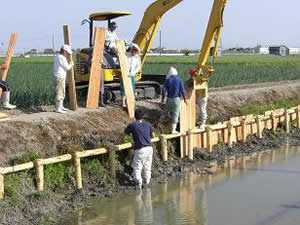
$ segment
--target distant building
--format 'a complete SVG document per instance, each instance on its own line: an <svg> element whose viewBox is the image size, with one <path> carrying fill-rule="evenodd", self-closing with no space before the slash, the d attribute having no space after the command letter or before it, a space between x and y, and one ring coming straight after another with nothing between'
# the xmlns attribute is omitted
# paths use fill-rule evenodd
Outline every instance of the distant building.
<svg viewBox="0 0 300 225"><path fill-rule="evenodd" d="M269 47L265 46L264 46L259 45L254 48L254 53L261 54L262 55L266 55L270 54L269 49Z"/></svg>
<svg viewBox="0 0 300 225"><path fill-rule="evenodd" d="M269 53L272 55L286 56L289 55L289 48L287 46L281 45L279 46L270 46L269 49Z"/></svg>
<svg viewBox="0 0 300 225"><path fill-rule="evenodd" d="M300 48L289 48L289 55L299 55L300 53Z"/></svg>

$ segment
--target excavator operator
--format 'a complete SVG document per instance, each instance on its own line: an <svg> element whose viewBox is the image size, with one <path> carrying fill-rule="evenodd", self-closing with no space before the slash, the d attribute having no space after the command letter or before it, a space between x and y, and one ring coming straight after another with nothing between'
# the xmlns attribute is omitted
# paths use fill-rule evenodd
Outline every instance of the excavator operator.
<svg viewBox="0 0 300 225"><path fill-rule="evenodd" d="M105 48L109 54L117 56L116 40L118 40L118 37L116 31L117 26L116 22L111 22L105 32Z"/></svg>

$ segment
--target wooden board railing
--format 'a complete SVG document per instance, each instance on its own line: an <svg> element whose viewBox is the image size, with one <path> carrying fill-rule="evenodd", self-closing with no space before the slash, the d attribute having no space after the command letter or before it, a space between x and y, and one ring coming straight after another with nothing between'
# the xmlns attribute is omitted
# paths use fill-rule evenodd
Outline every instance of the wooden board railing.
<svg viewBox="0 0 300 225"><path fill-rule="evenodd" d="M160 142L161 148L161 156L163 161L168 161L168 141L177 138L186 138L188 149L186 156L193 160L194 148L205 148L211 152L214 146L220 143L224 143L230 146L234 143L240 141L246 141L247 137L251 135L255 135L260 138L262 138L262 133L264 129L276 130L279 124L283 122L286 132L290 132L291 122L295 120L297 128L300 128L300 105L289 109L280 109L266 112L264 115L259 115L255 117L253 115L231 118L231 120L212 125L207 125L205 129L201 129L197 128L176 134L164 134L151 139L152 143ZM44 189L44 166L57 163L72 161L73 163L75 175L75 185L76 189L81 190L83 187L81 165L81 158L96 156L109 153L110 174L113 182L115 182L116 177L115 160L116 151L121 151L129 149L133 147L132 143L126 143L111 147L110 149L102 148L72 153L45 159L38 159L33 162L30 162L8 167L0 167L0 199L4 199L4 189L5 175L27 170L31 169L35 169L35 175L37 190L42 192ZM200 140L200 143L195 143L195 140ZM184 152L182 148L180 152Z"/></svg>

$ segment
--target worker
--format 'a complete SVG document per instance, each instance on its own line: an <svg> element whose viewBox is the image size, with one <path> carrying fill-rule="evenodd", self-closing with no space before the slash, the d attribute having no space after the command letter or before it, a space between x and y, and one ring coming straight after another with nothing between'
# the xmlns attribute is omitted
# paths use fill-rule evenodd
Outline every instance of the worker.
<svg viewBox="0 0 300 225"><path fill-rule="evenodd" d="M151 170L153 153L153 149L152 145L151 138L155 136L154 134L152 125L150 123L143 121L144 113L140 108L135 111L135 121L128 125L124 132L128 135L132 135L134 142L134 157L131 165L133 169L133 179L136 185L136 189L141 190L143 181L142 178L142 171L145 179L145 185L148 186L150 182L151 178Z"/></svg>
<svg viewBox="0 0 300 225"><path fill-rule="evenodd" d="M197 95L196 99L196 103L200 108L200 114L201 118L200 123L200 127L198 128L203 129L204 129L206 125L207 117L207 106L208 98L206 97L202 98L204 97L198 97Z"/></svg>
<svg viewBox="0 0 300 225"><path fill-rule="evenodd" d="M56 104L56 112L59 113L67 113L65 112L69 110L63 106L63 102L65 97L65 87L66 77L67 71L71 70L73 68L74 64L73 62L68 63L67 59L67 55L68 56L72 55L72 51L71 46L67 45L63 45L60 50L60 53L55 56L53 70L54 81L56 90L55 102Z"/></svg>
<svg viewBox="0 0 300 225"><path fill-rule="evenodd" d="M108 25L108 29L106 29L105 34L105 44L104 44L107 51L111 54L116 56L117 54L116 40L118 40L118 37L116 31L117 26L116 22L112 22Z"/></svg>
<svg viewBox="0 0 300 225"><path fill-rule="evenodd" d="M2 100L3 108L8 109L15 109L16 107L16 106L9 103L10 101L10 89L8 83L5 81L0 81L0 88L1 88L3 92L1 98L2 96ZM8 67L4 64L0 64L0 70L4 71Z"/></svg>
<svg viewBox="0 0 300 225"><path fill-rule="evenodd" d="M141 68L141 58L139 54L140 50L139 46L137 44L133 43L130 46L130 50L127 52L126 53L128 65L129 73L129 77L131 81L133 92L135 95L135 77L138 72L140 72ZM125 98L124 87L123 82L121 82L120 87L122 102L122 106L125 107L126 107Z"/></svg>
<svg viewBox="0 0 300 225"><path fill-rule="evenodd" d="M165 110L165 113L169 115L172 119L171 128L171 133L174 134L178 133L176 130L178 122L180 110L180 97L183 97L185 103L187 103L186 99L186 95L185 88L183 82L181 78L177 76L178 72L174 67L170 67L167 75L168 79L165 81L162 93L162 98L161 102L164 103L166 93L167 95L167 102Z"/></svg>

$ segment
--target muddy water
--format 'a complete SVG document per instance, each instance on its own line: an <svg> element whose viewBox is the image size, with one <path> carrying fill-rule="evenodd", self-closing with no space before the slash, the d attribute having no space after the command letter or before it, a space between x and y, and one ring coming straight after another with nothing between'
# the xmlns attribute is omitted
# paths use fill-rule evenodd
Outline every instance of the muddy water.
<svg viewBox="0 0 300 225"><path fill-rule="evenodd" d="M283 148L236 159L229 159L222 168L218 168L216 174L208 176L190 175L184 179L157 185L141 192L134 192L124 195L119 195L111 199L106 199L92 202L85 208L65 217L63 224L70 225L121 225L126 224L131 225L135 224L140 225L175 225L179 224L194 225L290 225L300 225L300 148L285 146Z"/></svg>

